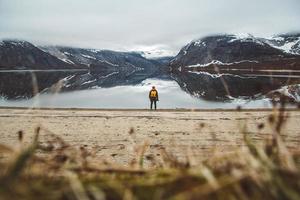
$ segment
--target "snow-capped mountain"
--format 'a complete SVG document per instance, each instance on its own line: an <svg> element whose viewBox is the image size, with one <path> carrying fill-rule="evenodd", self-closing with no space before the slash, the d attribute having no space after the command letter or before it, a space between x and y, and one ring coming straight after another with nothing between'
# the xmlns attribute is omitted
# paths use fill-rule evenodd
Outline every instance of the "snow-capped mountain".
<svg viewBox="0 0 300 200"><path fill-rule="evenodd" d="M148 46L136 46L128 49L127 51L130 52L135 52L142 55L144 57L148 59L158 59L168 57L172 57L176 56L177 52L173 50L172 50L164 45L150 45Z"/></svg>
<svg viewBox="0 0 300 200"><path fill-rule="evenodd" d="M119 52L107 50L101 50L53 46L38 47L25 41L0 41L0 69L34 69L47 70L51 69L70 70L51 73L37 72L34 76L29 72L10 74L0 73L0 95L10 98L21 96L31 97L34 78L38 83L38 91L50 91L51 86L59 82L62 91L66 91L86 89L97 87L110 87L119 85L136 84L150 77L172 76L184 90L195 96L211 100L227 100L233 98L255 98L260 95L264 95L289 84L299 84L300 71L299 34L288 34L275 36L271 38L259 38L248 34L238 35L231 35L225 34L205 37L194 40L181 49L176 57L162 57L166 52L148 53L152 59L146 58L145 52Z"/></svg>
<svg viewBox="0 0 300 200"><path fill-rule="evenodd" d="M172 60L171 64L184 67L190 65L208 66L210 64L220 64L225 63L225 65L232 64L238 62L260 62L276 60L284 58L292 58L300 55L300 34L285 34L274 36L270 38L265 38L255 37L249 34L230 35L226 34L222 35L217 35L205 37L200 39L194 40L184 47L181 50L177 56Z"/></svg>
<svg viewBox="0 0 300 200"><path fill-rule="evenodd" d="M300 33L297 33L293 34L283 34L274 36L265 40L268 44L275 48L277 48L287 53L300 55Z"/></svg>
<svg viewBox="0 0 300 200"><path fill-rule="evenodd" d="M300 55L296 55L296 49L298 42L298 35L283 35L277 36L283 38L280 43L276 40L261 38L247 34L239 35L231 35L226 34L222 35L214 35L194 40L181 49L179 53L170 63L172 75L182 87L185 90L195 96L206 98L211 100L237 98L242 96L247 97L257 96L259 94L265 94L272 90L277 89L285 85L288 78L295 84L300 82ZM272 76L272 81L269 80Z"/></svg>
<svg viewBox="0 0 300 200"><path fill-rule="evenodd" d="M166 64L164 61L147 59L137 52L121 52L106 50L87 49L66 47L57 47L40 47L45 51L61 59L68 63L72 63L89 69L89 73L81 75L75 76L67 80L64 89L65 90L84 89L96 87L109 87L117 85L131 84L135 84L139 83L147 78L158 76L166 72L165 68Z"/></svg>
<svg viewBox="0 0 300 200"><path fill-rule="evenodd" d="M173 57L177 54L172 51L168 50L154 49L150 49L152 50L134 51L140 54L144 57L148 59L158 59L168 57Z"/></svg>
<svg viewBox="0 0 300 200"><path fill-rule="evenodd" d="M95 65L99 64L101 65L106 64L110 66L130 67L143 68L148 68L155 67L151 61L145 58L140 54L136 52L124 52L105 50L90 49L76 48L69 47L49 46L44 47L39 47L42 49L52 55L57 57L62 60L68 63L71 63L88 67L92 64Z"/></svg>
<svg viewBox="0 0 300 200"><path fill-rule="evenodd" d="M39 87L37 89L41 91L49 90L52 85L60 81L61 91L86 89L96 87L110 87L118 85L133 84L137 84L150 77L156 77L167 73L167 65L166 60L150 60L135 52L118 52L114 51L76 48L55 46L39 47L25 41L2 41L0 44L0 69L19 70L17 69L28 70L61 70L54 72L43 72L35 71L33 76L30 71L23 71L23 73L0 73L0 95L8 98L23 97L31 97L33 93L33 79L36 79Z"/></svg>
<svg viewBox="0 0 300 200"><path fill-rule="evenodd" d="M241 37L240 35L217 35L215 36L210 36L195 40L190 43L183 48L181 50L177 56L171 62L172 65L178 66L201 65L205 65L214 61L218 61L221 63L230 63L248 61L257 62L261 61L272 60L283 57L288 56L285 52L279 49L273 47L268 43L260 38L256 38L250 35Z"/></svg>
<svg viewBox="0 0 300 200"><path fill-rule="evenodd" d="M77 68L77 66L72 66L62 61L56 57L49 54L43 51L29 42L20 40L3 40L0 44L0 69L64 69Z"/></svg>

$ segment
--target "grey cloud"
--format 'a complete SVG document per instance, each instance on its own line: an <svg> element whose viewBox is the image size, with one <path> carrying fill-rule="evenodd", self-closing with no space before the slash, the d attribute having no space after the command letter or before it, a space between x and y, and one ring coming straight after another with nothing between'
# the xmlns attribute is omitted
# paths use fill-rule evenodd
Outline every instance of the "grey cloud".
<svg viewBox="0 0 300 200"><path fill-rule="evenodd" d="M193 39L213 33L229 33L240 32L249 33L260 36L266 36L278 33L300 30L300 0L251 0L133 0L64 0L0 0L0 38L16 38L25 39L40 44L53 44L112 49L131 49L135 46L144 46L159 45L176 51L186 43Z"/></svg>

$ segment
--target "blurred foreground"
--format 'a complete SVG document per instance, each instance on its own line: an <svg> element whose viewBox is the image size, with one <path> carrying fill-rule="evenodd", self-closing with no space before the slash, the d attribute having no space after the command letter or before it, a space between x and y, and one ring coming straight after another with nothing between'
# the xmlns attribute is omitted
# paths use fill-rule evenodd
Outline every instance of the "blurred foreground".
<svg viewBox="0 0 300 200"><path fill-rule="evenodd" d="M282 109L271 111L205 111L200 112L182 111L170 111L152 112L146 111L52 110L31 110L1 109L1 132L2 138L0 148L0 199L159 199L300 199L300 193L300 168L299 129L300 112L295 110L286 112Z"/></svg>

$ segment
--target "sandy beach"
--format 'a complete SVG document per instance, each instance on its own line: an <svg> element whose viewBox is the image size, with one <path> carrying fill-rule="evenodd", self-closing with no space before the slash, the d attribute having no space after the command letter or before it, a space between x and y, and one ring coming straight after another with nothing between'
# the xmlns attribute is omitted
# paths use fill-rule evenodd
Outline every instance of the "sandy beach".
<svg viewBox="0 0 300 200"><path fill-rule="evenodd" d="M140 110L95 110L63 109L48 109L36 110L26 109L0 108L0 132L1 138L0 143L11 146L18 146L18 141L17 132L21 130L25 132L24 139L24 143L29 143L32 138L34 130L37 126L41 126L41 141L45 140L47 134L54 133L75 148L83 147L95 151L97 156L101 159L106 159L121 164L126 164L136 156L136 148L144 144L148 145L145 155L159 157L162 147L183 161L189 157L194 165L215 153L228 153L243 145L243 135L240 130L243 125L247 124L248 129L251 133L249 134L256 143L261 144L264 138L270 137L271 128L268 124L268 116L273 112L269 110L252 110L240 111L228 110L202 111L180 110L160 110L156 111ZM282 134L287 146L291 149L295 149L299 148L300 142L300 111L288 111L289 119ZM264 129L259 130L258 126L261 123L265 123Z"/></svg>

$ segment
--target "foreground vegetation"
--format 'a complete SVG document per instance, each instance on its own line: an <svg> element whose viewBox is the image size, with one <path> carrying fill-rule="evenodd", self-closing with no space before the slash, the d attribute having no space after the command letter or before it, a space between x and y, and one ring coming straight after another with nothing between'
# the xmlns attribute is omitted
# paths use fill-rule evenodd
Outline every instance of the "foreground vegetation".
<svg viewBox="0 0 300 200"><path fill-rule="evenodd" d="M136 158L131 161L128 167L122 167L108 161L94 158L95 153L84 147L74 148L51 132L44 130L47 134L47 139L40 139L42 128L37 126L33 142L29 145L23 145L23 139L24 135L22 131L18 132L19 147L13 148L0 144L0 199L108 199L233 199L265 199L285 199L296 200L300 199L300 151L289 152L281 138L288 117L284 109L275 109L273 114L268 117L269 124L258 124L258 131L266 126L271 126L273 131L270 138L266 139L265 144L258 146L253 143L250 137L252 133L248 131L246 125L240 127L241 131L244 136L244 146L231 153L212 157L196 166L192 165L189 159L185 161L180 161L165 149L161 148L162 162L158 163L157 159L153 156L146 155L148 145L146 144L136 147ZM134 130L129 130L129 135L133 134ZM148 167L149 163L156 167Z"/></svg>

